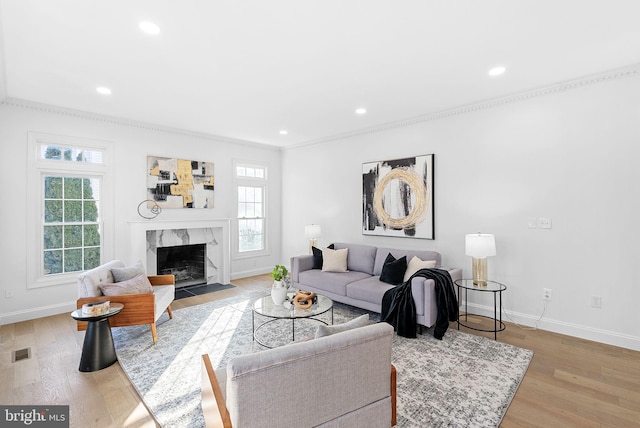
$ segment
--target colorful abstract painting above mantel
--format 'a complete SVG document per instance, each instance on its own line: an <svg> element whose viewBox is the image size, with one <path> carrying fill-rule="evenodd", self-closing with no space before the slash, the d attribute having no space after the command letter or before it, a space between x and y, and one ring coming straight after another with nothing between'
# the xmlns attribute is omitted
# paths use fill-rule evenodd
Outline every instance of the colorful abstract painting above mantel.
<svg viewBox="0 0 640 428"><path fill-rule="evenodd" d="M363 180L363 234L428 239L434 239L434 190L433 186L434 178L434 154L406 158L365 163L362 168Z"/></svg>
<svg viewBox="0 0 640 428"><path fill-rule="evenodd" d="M147 161L147 189L148 207L152 209L154 200L161 208L207 208L212 209L214 205L214 179L213 170L214 164L211 162L193 161L174 158L168 158L148 156Z"/></svg>

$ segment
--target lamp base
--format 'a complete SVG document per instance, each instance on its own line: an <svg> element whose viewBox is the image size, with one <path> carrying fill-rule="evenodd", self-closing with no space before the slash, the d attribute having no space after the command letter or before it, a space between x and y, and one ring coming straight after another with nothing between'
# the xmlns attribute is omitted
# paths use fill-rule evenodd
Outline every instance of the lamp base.
<svg viewBox="0 0 640 428"><path fill-rule="evenodd" d="M472 258L472 276L473 284L479 287L486 287L488 278L487 277L487 258Z"/></svg>
<svg viewBox="0 0 640 428"><path fill-rule="evenodd" d="M313 254L312 247L317 247L318 240L316 239L318 238L311 238L309 241L309 254Z"/></svg>

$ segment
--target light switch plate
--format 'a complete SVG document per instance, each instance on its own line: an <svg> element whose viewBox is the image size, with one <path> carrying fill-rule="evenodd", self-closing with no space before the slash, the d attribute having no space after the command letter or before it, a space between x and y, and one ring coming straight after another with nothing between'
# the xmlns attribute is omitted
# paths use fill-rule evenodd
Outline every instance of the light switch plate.
<svg viewBox="0 0 640 428"><path fill-rule="evenodd" d="M551 219L549 218L545 218L542 217L538 218L538 227L542 229L551 229Z"/></svg>

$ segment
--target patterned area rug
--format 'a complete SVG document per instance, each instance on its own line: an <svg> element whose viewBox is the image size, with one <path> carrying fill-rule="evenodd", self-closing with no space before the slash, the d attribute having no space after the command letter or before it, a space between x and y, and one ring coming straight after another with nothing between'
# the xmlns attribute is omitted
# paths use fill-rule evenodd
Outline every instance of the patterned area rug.
<svg viewBox="0 0 640 428"><path fill-rule="evenodd" d="M434 339L430 329L416 339L408 339L396 336L393 345L393 362L398 372L398 427L485 427L498 426L512 399L529 365L534 352L449 328L442 341ZM176 310L171 321L165 313L158 321L158 343L154 347L148 325L112 329L120 364L142 398L161 425L165 427L204 427L200 401L200 355L209 353L215 368L223 367L234 356L266 349L252 340L252 302L265 293L252 293L224 300ZM277 321L259 330L261 342L280 346L291 338L291 321ZM338 324L369 312L337 303L334 306L334 323ZM296 340L304 340L312 337L318 324L307 320L296 320ZM369 313L371 322L378 321L378 314ZM331 312L321 316L330 322ZM264 321L256 316L256 324Z"/></svg>

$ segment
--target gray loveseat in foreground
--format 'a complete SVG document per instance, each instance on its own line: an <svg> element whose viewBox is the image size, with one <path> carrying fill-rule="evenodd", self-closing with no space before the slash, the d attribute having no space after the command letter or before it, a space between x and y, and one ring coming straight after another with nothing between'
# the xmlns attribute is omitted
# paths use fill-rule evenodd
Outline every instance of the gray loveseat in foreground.
<svg viewBox="0 0 640 428"><path fill-rule="evenodd" d="M352 427L356 428L389 427L395 424L396 375L391 363L391 349L394 329L386 323L377 323L314 339L236 357L229 361L226 367L215 371L208 355L203 355L202 372L202 409L207 426L248 428L253 427Z"/></svg>
<svg viewBox="0 0 640 428"><path fill-rule="evenodd" d="M406 255L408 262L414 255L423 260L435 260L435 267L447 270L451 276L453 281L462 277L462 270L453 268L441 268L441 253L431 251L407 250L370 246L372 245L342 243L338 242L333 244L336 250L348 248L347 266L348 272L326 272L319 269L313 269L313 255L296 256L291 258L291 271L292 285L297 288L315 292L329 297L333 300L379 313L381 312L382 297L387 290L395 286L379 280L385 260L390 252L397 259ZM416 305L417 321L418 325L429 327L435 324L437 316L434 280L417 277L412 280L412 294Z"/></svg>

